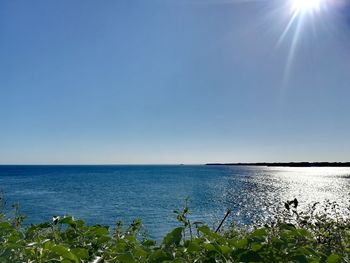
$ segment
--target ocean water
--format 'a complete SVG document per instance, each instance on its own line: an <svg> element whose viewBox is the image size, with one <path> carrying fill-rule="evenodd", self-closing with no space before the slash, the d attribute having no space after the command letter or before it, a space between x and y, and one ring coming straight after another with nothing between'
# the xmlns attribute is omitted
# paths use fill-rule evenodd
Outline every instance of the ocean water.
<svg viewBox="0 0 350 263"><path fill-rule="evenodd" d="M0 166L0 190L4 194L8 207L14 203L19 203L21 212L27 216L26 224L44 221L50 221L53 215L73 215L77 218L85 219L89 224L103 224L113 226L117 220L121 220L128 224L135 218L141 218L151 237L158 239L177 224L173 210L181 208L186 197L188 197L192 220L202 221L213 227L217 226L227 209L232 209L233 213L228 219L248 223L255 218L267 218L273 215L275 207L283 205L284 201L298 198L302 208L316 202L321 202L325 200L336 201L343 207L349 206L350 168L299 168L277 167L219 166L191 165L121 165L109 166Z"/></svg>

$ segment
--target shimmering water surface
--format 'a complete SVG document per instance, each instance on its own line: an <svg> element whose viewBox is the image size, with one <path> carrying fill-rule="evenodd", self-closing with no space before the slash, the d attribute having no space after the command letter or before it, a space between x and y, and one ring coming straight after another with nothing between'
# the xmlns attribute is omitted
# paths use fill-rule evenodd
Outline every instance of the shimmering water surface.
<svg viewBox="0 0 350 263"><path fill-rule="evenodd" d="M273 213L273 208L282 204L284 200L298 198L301 204L305 206L314 202L328 199L344 206L348 205L350 184L350 168L309 168L226 166L179 166L0 166L0 190L4 193L8 204L19 202L22 211L27 217L27 222L37 222L51 219L53 215L60 215L69 214L86 220L91 224L97 223L112 225L119 219L129 224L134 218L141 218L149 232L151 237L158 238L177 224L173 213L174 209L181 208L185 197L190 197L189 205L192 212L192 219L203 221L214 227L228 208L233 209L233 219L247 222L255 217L267 217Z"/></svg>

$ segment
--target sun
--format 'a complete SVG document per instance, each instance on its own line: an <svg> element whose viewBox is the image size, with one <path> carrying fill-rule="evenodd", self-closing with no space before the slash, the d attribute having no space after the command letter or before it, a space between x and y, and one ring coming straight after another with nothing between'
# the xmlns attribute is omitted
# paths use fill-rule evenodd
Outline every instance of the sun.
<svg viewBox="0 0 350 263"><path fill-rule="evenodd" d="M319 10L321 6L323 0L291 0L291 4L293 11L294 12L301 13L310 12L314 12Z"/></svg>

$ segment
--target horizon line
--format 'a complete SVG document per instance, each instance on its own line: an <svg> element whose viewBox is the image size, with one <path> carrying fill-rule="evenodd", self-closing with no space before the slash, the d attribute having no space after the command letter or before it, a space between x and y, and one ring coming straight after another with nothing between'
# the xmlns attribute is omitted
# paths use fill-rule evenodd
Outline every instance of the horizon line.
<svg viewBox="0 0 350 263"><path fill-rule="evenodd" d="M137 166L146 165L152 166L152 165L156 166L167 165L246 165L279 164L300 164L304 163L313 164L349 164L350 161L311 161L313 162L307 161L291 161L287 162L281 161L275 161L273 162L214 162L192 163L183 163L179 162L175 163L0 163L0 166L115 166L119 165L122 166L133 165Z"/></svg>

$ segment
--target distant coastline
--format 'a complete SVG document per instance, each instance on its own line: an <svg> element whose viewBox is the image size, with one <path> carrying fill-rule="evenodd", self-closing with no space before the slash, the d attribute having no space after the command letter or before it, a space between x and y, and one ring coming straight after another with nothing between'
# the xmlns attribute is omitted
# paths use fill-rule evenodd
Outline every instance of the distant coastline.
<svg viewBox="0 0 350 263"><path fill-rule="evenodd" d="M282 162L275 162L273 163L264 162L260 163L208 163L205 165L212 165L233 166L259 166L278 167L350 167L350 162L286 162L288 163Z"/></svg>

